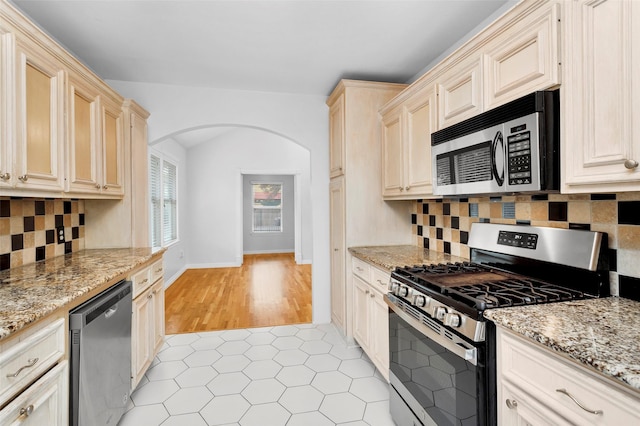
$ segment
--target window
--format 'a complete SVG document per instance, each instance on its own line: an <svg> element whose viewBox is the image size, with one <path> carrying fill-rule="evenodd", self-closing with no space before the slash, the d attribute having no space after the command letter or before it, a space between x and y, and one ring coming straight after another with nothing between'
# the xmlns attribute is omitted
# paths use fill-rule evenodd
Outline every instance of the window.
<svg viewBox="0 0 640 426"><path fill-rule="evenodd" d="M150 159L150 184L151 206L151 242L153 247L157 247L166 246L177 240L177 166L170 161L155 154L151 154Z"/></svg>
<svg viewBox="0 0 640 426"><path fill-rule="evenodd" d="M282 183L252 183L253 217L253 223L252 230L255 232L282 232Z"/></svg>

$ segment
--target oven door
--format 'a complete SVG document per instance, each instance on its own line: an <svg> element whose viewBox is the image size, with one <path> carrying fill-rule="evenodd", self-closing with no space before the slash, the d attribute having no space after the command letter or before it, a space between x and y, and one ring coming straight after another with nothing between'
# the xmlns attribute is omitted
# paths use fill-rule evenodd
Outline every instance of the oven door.
<svg viewBox="0 0 640 426"><path fill-rule="evenodd" d="M487 372L485 361L485 349L483 343L473 345L453 333L441 324L417 310L417 315L409 314L385 297L389 310L390 383L392 387L390 401L391 413L396 424L413 424L405 419L417 417L423 425L487 425L492 423L488 421L489 402ZM414 307L404 307L409 311Z"/></svg>

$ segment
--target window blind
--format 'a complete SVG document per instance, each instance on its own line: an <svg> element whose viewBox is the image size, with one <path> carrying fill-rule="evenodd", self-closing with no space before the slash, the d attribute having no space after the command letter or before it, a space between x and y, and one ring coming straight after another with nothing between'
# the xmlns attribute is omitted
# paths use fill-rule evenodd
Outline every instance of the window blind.
<svg viewBox="0 0 640 426"><path fill-rule="evenodd" d="M151 155L150 160L150 185L151 207L151 243L153 247L159 247L162 245L161 210L161 185L160 164L161 162L159 157Z"/></svg>
<svg viewBox="0 0 640 426"><path fill-rule="evenodd" d="M176 189L177 185L176 178L176 166L168 161L163 160L162 174L163 202L163 221L162 226L163 232L163 244L167 244L177 239L177 202Z"/></svg>

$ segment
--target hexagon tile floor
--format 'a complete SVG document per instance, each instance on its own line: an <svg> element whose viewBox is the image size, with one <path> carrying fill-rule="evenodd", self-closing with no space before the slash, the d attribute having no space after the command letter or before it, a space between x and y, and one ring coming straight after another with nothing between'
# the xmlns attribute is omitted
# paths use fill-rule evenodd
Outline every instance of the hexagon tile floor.
<svg viewBox="0 0 640 426"><path fill-rule="evenodd" d="M163 347L132 396L128 409L118 426L205 426L218 425L265 426L366 426L393 426L389 411L389 392L387 383L360 348L346 346L342 338L333 326L304 324L287 326L172 335L168 336Z"/></svg>

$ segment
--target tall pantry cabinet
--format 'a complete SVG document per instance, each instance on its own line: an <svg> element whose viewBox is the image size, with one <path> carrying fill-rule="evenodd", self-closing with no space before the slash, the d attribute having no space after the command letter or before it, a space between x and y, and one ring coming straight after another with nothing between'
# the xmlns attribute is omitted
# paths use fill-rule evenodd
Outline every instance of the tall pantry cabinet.
<svg viewBox="0 0 640 426"><path fill-rule="evenodd" d="M380 194L381 180L381 143L378 110L407 86L402 84L347 80L341 80L327 100L329 110L330 158L330 206L331 312L332 322L350 339L353 335L352 312L353 300L351 257L347 247L392 244L411 244L410 203L385 202Z"/></svg>

